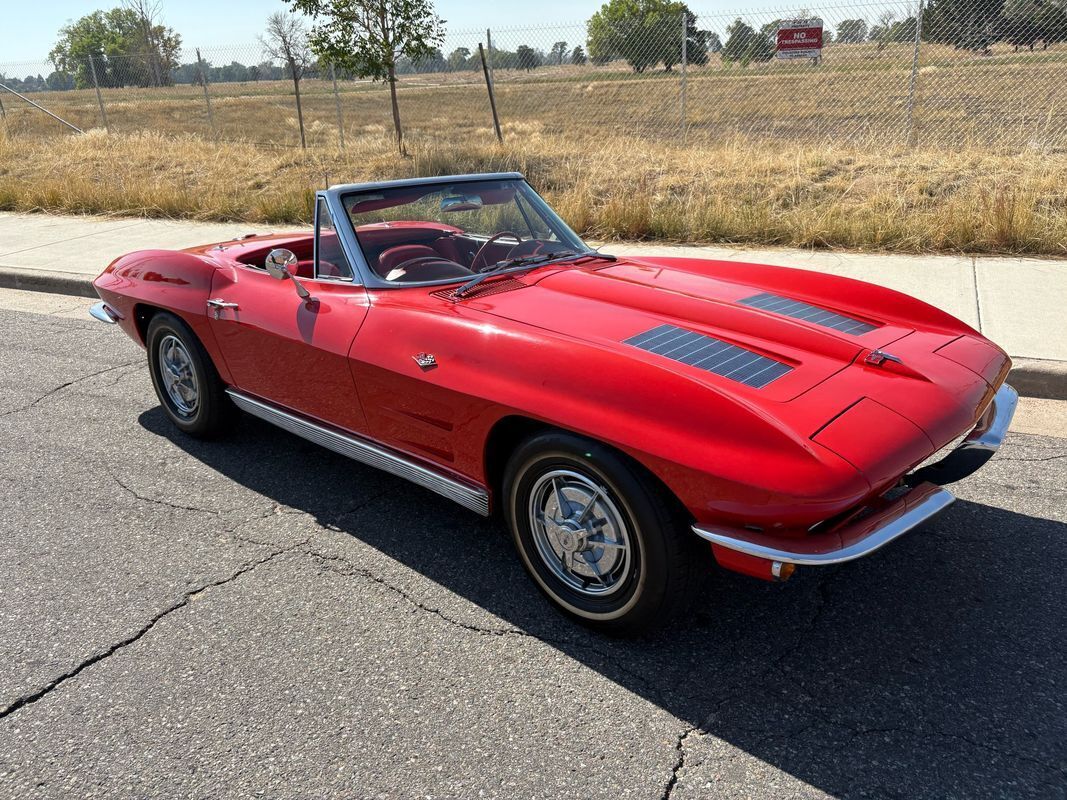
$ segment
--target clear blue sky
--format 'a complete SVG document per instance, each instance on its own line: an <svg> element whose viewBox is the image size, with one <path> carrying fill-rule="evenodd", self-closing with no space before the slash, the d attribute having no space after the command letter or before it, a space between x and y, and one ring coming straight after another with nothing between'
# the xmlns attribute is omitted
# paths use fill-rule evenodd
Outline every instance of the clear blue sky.
<svg viewBox="0 0 1067 800"><path fill-rule="evenodd" d="M269 13L288 7L280 0L161 0L163 21L178 32L187 46L207 47L255 42ZM518 2L502 2L498 0L436 0L438 14L445 19L449 30L474 29L493 27L533 26L577 22L587 18L606 0L542 0ZM21 12L3 13L3 31L0 63L43 61L56 40L57 30L66 23L98 9L119 6L122 0L46 0L33 8L23 5ZM697 11L711 10L710 3L691 2L690 7Z"/></svg>

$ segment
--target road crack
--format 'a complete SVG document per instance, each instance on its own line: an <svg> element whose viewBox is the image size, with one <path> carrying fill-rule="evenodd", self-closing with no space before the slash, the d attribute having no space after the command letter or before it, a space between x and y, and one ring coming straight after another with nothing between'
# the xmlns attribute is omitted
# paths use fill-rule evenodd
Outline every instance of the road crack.
<svg viewBox="0 0 1067 800"><path fill-rule="evenodd" d="M681 772L685 767L687 755L686 744L686 740L692 735L700 730L697 726L690 726L681 732L678 737L675 746L676 756L670 777L661 796L662 800L669 800L677 784Z"/></svg>
<svg viewBox="0 0 1067 800"><path fill-rule="evenodd" d="M616 656L592 643L579 640L533 633L516 628L497 628L478 625L455 618L442 609L428 604L413 596L407 591L363 566L354 564L342 555L331 555L308 549L303 552L323 569L345 577L359 578L374 584L396 595L414 610L431 615L453 627L479 636L508 637L545 643L566 652L580 650L592 655L616 672L632 681L646 695L665 708L670 688L662 687L641 672L627 666Z"/></svg>
<svg viewBox="0 0 1067 800"><path fill-rule="evenodd" d="M1041 457L1004 456L997 458L997 462L1021 462L1028 463L1045 462L1060 459L1067 458L1067 453L1062 453L1049 456Z"/></svg>
<svg viewBox="0 0 1067 800"><path fill-rule="evenodd" d="M220 516L219 510L200 507L184 505L142 495L127 484L108 467L105 466L105 470L115 483L127 493L136 499L141 502L158 505L176 510L183 510Z"/></svg>
<svg viewBox="0 0 1067 800"><path fill-rule="evenodd" d="M43 687L16 699L0 710L0 721L18 711L43 699L56 689L94 665L99 663L137 642L150 632L158 623L173 613L185 607L195 598L208 590L226 585L282 555L305 546L311 537L289 547L276 549L265 556L245 564L225 577L207 583L186 592L175 602L156 614L144 625L129 636L84 660Z"/></svg>
<svg viewBox="0 0 1067 800"><path fill-rule="evenodd" d="M105 368L89 374L68 381L45 392L22 406L0 413L0 418L24 412L64 390L72 386L103 374L142 363L142 358L126 363Z"/></svg>
<svg viewBox="0 0 1067 800"><path fill-rule="evenodd" d="M450 625L481 635L490 636L512 636L533 638L537 639L536 635L514 628L492 628L479 626L461 621L450 616L441 609L428 605L409 594L406 590L394 585L384 578L363 567L357 566L341 556L329 555L313 550L308 550L304 552L322 568L347 577L360 577L393 593L417 610L436 616Z"/></svg>

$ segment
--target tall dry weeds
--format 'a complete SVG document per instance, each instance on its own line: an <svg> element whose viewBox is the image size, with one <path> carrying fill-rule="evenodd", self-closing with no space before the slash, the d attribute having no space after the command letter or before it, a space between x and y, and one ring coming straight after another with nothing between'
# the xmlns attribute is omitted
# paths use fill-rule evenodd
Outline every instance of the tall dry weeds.
<svg viewBox="0 0 1067 800"><path fill-rule="evenodd" d="M308 222L314 190L329 184L409 176L521 170L574 228L590 238L739 243L925 252L959 252L1067 255L1067 156L1033 152L1002 154L973 149L958 152L890 151L869 147L754 145L735 138L696 147L623 138L559 139L528 125L510 127L507 145L444 142L427 137L411 137L412 158L399 160L380 131L350 138L343 154L333 149L266 149L248 144L217 144L196 136L167 137L156 134L107 135L102 132L45 140L0 135L0 209L285 223Z"/></svg>

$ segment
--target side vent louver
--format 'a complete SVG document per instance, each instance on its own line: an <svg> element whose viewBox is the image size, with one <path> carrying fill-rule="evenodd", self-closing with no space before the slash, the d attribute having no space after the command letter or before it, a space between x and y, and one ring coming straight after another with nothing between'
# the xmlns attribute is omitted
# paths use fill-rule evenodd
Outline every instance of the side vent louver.
<svg viewBox="0 0 1067 800"><path fill-rule="evenodd" d="M791 371L791 366L715 338L671 325L664 324L629 338L624 343L675 361L716 374L754 388L761 388Z"/></svg>
<svg viewBox="0 0 1067 800"><path fill-rule="evenodd" d="M803 302L769 293L762 293L737 301L751 307L815 324L852 335L860 335L876 329L877 326Z"/></svg>

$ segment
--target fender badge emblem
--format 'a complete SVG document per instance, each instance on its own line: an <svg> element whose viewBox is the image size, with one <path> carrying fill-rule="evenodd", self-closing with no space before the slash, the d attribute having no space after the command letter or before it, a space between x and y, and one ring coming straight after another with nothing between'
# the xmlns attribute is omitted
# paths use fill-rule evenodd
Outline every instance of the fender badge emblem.
<svg viewBox="0 0 1067 800"><path fill-rule="evenodd" d="M870 352L865 358L865 362L872 365L877 366L881 365L886 361L891 361L899 364L903 364L902 359L889 353L877 349Z"/></svg>
<svg viewBox="0 0 1067 800"><path fill-rule="evenodd" d="M427 369L437 366L436 358L433 354L427 353L419 353L411 357L420 368Z"/></svg>

